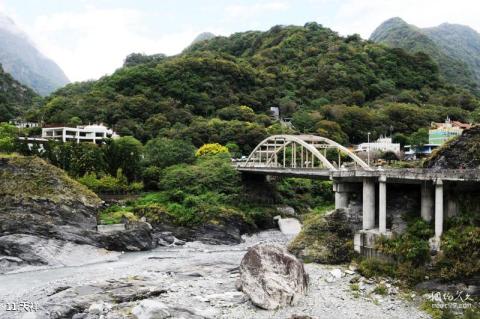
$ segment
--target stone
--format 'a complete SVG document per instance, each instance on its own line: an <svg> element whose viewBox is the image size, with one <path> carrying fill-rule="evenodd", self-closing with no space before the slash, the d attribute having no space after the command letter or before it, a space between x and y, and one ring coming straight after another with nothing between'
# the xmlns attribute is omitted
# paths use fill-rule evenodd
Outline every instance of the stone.
<svg viewBox="0 0 480 319"><path fill-rule="evenodd" d="M159 301L151 300L145 299L147 300L142 300L139 304L132 309L132 314L138 319L159 319L170 318L171 316L170 312L168 311L168 307L163 303Z"/></svg>
<svg viewBox="0 0 480 319"><path fill-rule="evenodd" d="M284 235L293 237L299 234L302 228L301 224L297 219L293 218L280 218L282 219L278 219L278 225L280 229L280 230Z"/></svg>
<svg viewBox="0 0 480 319"><path fill-rule="evenodd" d="M280 206L276 207L278 213L285 215L289 215L291 216L296 214L295 209L293 207L289 206Z"/></svg>
<svg viewBox="0 0 480 319"><path fill-rule="evenodd" d="M106 309L106 308L103 302L98 302L100 303L95 303L91 304L89 308L88 309L88 313L90 314L97 315L101 315Z"/></svg>
<svg viewBox="0 0 480 319"><path fill-rule="evenodd" d="M337 268L332 270L331 269L330 273L334 278L338 279L342 278L344 274L342 272L340 269Z"/></svg>
<svg viewBox="0 0 480 319"><path fill-rule="evenodd" d="M259 244L250 248L243 258L240 265L240 273L241 289L250 299L255 306L269 310L296 304L302 296L306 293L308 286L308 276L305 270L302 262L288 252L285 247L275 244Z"/></svg>

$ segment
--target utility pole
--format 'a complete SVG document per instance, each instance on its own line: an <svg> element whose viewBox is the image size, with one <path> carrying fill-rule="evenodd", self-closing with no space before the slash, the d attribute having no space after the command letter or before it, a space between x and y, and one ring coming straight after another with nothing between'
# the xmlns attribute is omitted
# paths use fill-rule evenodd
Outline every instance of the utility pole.
<svg viewBox="0 0 480 319"><path fill-rule="evenodd" d="M368 132L367 135L367 163L369 167L370 165L370 136L371 132Z"/></svg>

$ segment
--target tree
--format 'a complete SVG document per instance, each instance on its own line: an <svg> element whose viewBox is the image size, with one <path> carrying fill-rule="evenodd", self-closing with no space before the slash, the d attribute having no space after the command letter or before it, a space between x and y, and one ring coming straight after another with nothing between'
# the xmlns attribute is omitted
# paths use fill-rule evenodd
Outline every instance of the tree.
<svg viewBox="0 0 480 319"><path fill-rule="evenodd" d="M420 128L415 132L410 135L410 141L412 145L412 146L416 146L421 147L426 144L428 143L429 135L428 129L424 128Z"/></svg>
<svg viewBox="0 0 480 319"><path fill-rule="evenodd" d="M116 176L118 169L120 169L130 182L140 177L140 166L143 149L142 143L133 137L131 135L110 140L105 147L105 157L108 164L109 175Z"/></svg>
<svg viewBox="0 0 480 319"><path fill-rule="evenodd" d="M214 155L224 153L230 155L229 150L228 148L217 143L213 143L209 144L205 144L199 148L195 154L198 157L206 155Z"/></svg>
<svg viewBox="0 0 480 319"><path fill-rule="evenodd" d="M14 126L7 123L0 123L0 152L13 152L15 149L16 140L18 136L18 129Z"/></svg>
<svg viewBox="0 0 480 319"><path fill-rule="evenodd" d="M410 143L409 138L405 135L401 133L396 133L393 135L392 142L395 143L399 143L401 146L402 147L409 144Z"/></svg>
<svg viewBox="0 0 480 319"><path fill-rule="evenodd" d="M184 140L163 138L156 138L149 141L145 146L145 164L149 166L155 166L160 168L164 168L175 164L186 163L192 163L195 159L194 155L195 151L195 147L191 143Z"/></svg>
<svg viewBox="0 0 480 319"><path fill-rule="evenodd" d="M326 120L320 120L316 125L316 131L320 136L328 138L336 142L341 144L345 144L348 140L348 136L343 132L339 124L335 122Z"/></svg>

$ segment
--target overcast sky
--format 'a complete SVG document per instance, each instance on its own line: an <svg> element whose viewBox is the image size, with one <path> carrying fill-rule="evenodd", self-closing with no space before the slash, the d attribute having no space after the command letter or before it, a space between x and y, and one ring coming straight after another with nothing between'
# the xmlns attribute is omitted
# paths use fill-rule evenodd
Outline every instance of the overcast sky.
<svg viewBox="0 0 480 319"><path fill-rule="evenodd" d="M0 0L0 11L11 17L30 37L46 55L56 61L72 81L92 79L111 73L121 65L126 55L132 52L176 54L188 45L197 34L206 31L219 35L228 35L234 32L250 30L265 30L276 24L289 24L302 25L307 22L314 21L329 27L343 35L357 33L367 39L371 33L382 21L398 15L409 23L422 27L434 26L444 22L466 24L480 32L480 1L474 0L272 0L6 0Z"/></svg>

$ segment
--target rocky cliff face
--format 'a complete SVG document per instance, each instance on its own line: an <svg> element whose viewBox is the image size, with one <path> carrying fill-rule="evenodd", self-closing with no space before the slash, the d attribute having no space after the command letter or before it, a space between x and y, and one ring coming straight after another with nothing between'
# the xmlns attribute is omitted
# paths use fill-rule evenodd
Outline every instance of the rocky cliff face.
<svg viewBox="0 0 480 319"><path fill-rule="evenodd" d="M425 162L425 167L430 168L457 169L461 168L470 169L476 169L480 168L480 125L467 130L465 130L461 136L447 143L437 151L433 153L431 157Z"/></svg>
<svg viewBox="0 0 480 319"><path fill-rule="evenodd" d="M139 227L125 231L108 234L101 234L96 231L96 214L102 203L100 199L92 192L82 185L71 179L60 169L48 164L39 158L31 157L10 156L0 158L0 273L21 267L36 265L57 265L61 256L69 255L69 259L82 259L77 255L88 250L91 254L83 255L83 259L99 260L97 256L102 254L100 248L112 250L144 250L154 247L149 227ZM77 249L71 245L77 245Z"/></svg>
<svg viewBox="0 0 480 319"><path fill-rule="evenodd" d="M50 232L59 227L71 227L77 230L94 230L96 226L96 210L101 206L101 200L93 193L83 186L69 178L62 170L48 164L39 158L32 157L15 157L0 158L0 199L3 205L0 209L0 230L2 234L17 233L38 233L42 227L44 232Z"/></svg>

